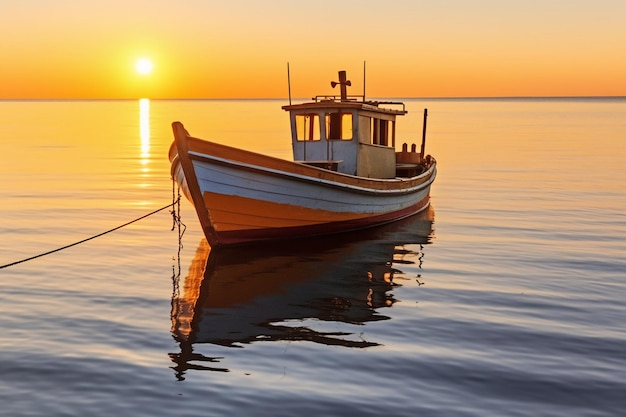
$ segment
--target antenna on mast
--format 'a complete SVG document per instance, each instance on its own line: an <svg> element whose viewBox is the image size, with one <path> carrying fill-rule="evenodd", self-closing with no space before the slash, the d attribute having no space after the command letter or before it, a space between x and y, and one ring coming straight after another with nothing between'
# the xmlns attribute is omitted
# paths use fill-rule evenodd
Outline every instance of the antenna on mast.
<svg viewBox="0 0 626 417"><path fill-rule="evenodd" d="M364 61L363 64L363 100L365 103L366 91L366 61Z"/></svg>
<svg viewBox="0 0 626 417"><path fill-rule="evenodd" d="M292 104L291 95L290 76L290 73L289 62L287 62L287 67L288 85L288 89L289 105L291 105Z"/></svg>

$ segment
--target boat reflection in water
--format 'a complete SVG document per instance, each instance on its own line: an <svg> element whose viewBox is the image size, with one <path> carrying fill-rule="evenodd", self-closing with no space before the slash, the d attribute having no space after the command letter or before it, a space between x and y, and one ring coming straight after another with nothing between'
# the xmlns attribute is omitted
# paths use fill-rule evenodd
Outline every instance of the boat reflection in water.
<svg viewBox="0 0 626 417"><path fill-rule="evenodd" d="M379 345L351 333L318 331L304 325L307 320L340 322L360 325L367 322L390 319L380 311L391 306L396 302L391 289L399 283L403 265L414 264L421 269L423 245L432 239L434 212L430 209L402 221L365 231L297 241L211 250L206 240L202 240L182 286L175 279L172 303L172 333L180 348L180 353L170 353L178 379L189 369L228 371L224 368L209 366L220 359L194 353L193 344L209 343L229 347L237 347L254 342L281 341L303 341L356 348L364 348Z"/></svg>

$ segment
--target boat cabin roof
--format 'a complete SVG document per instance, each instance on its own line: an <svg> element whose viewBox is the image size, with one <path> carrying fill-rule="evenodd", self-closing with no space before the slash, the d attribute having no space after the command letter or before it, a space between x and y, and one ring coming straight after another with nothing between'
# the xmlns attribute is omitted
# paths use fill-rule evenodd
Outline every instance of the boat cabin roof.
<svg viewBox="0 0 626 417"><path fill-rule="evenodd" d="M282 107L285 110L294 113L305 113L308 111L316 111L329 109L342 110L360 110L382 114L391 115L403 115L408 113L403 102L385 101L366 100L364 96L347 95L347 87L351 86L351 82L347 80L345 71L339 71L339 82L331 81L331 87L340 86L341 93L339 96L333 95L321 95L313 97L311 102L292 104L290 98L290 104Z"/></svg>
<svg viewBox="0 0 626 417"><path fill-rule="evenodd" d="M369 111L379 113L394 115L403 115L407 113L404 103L400 102L386 101L379 101L365 100L359 101L355 98L345 100L340 97L334 96L317 96L312 99L314 101L303 103L286 105L281 108L287 111L296 112L317 111L323 109L335 109L339 110L344 109L353 109ZM396 106L395 108L388 106Z"/></svg>

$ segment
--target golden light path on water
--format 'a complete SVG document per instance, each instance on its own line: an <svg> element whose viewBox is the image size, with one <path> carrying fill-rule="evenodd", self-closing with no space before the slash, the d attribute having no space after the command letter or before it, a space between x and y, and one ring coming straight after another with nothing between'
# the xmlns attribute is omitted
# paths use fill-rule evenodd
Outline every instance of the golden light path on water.
<svg viewBox="0 0 626 417"><path fill-rule="evenodd" d="M140 115L139 125L140 129L141 149L141 161L143 165L147 165L148 161L150 149L150 100L146 98L139 99Z"/></svg>
<svg viewBox="0 0 626 417"><path fill-rule="evenodd" d="M141 98L139 101L139 126L140 148L140 154L139 159L142 182L138 185L142 188L146 188L150 186L150 167L148 166L150 162L151 140L150 117L150 100L147 98ZM147 203L145 201L142 205Z"/></svg>

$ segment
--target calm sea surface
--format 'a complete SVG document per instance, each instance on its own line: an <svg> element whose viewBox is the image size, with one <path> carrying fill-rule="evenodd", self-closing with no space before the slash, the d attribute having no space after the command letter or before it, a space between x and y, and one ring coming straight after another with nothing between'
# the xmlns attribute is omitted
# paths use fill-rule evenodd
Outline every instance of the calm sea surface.
<svg viewBox="0 0 626 417"><path fill-rule="evenodd" d="M172 139L170 123L180 119L191 134L289 159L288 118L278 101L0 101L0 265L5 265L94 236L164 207L162 211L116 231L56 253L0 269L0 416L623 416L626 409L626 99L487 99L479 100L407 100L408 115L398 124L399 141L420 142L423 108L429 108L427 149L439 162L430 212L383 228L325 239L210 252L189 202L181 201L181 216L186 227L181 246L168 207L173 198L167 151Z"/></svg>

